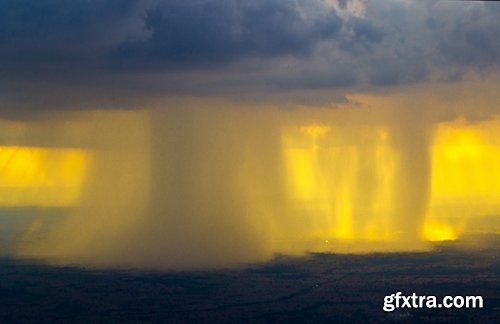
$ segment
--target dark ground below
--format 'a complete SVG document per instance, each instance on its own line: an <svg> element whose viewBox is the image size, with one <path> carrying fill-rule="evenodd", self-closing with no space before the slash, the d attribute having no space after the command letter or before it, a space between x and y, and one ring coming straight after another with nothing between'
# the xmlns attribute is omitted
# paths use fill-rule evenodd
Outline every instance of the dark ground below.
<svg viewBox="0 0 500 324"><path fill-rule="evenodd" d="M96 270L71 267L52 267L24 260L0 259L0 323L208 323L457 323L500 323L500 250L498 237L493 237L487 247L463 249L456 243L440 244L433 252L417 253L385 253L361 255L313 254L305 258L277 257L274 261L240 269L197 272L148 272L117 270ZM447 295L481 295L484 299L484 309L398 309L390 313L382 311L384 296L398 291L404 294L435 295L441 298Z"/></svg>

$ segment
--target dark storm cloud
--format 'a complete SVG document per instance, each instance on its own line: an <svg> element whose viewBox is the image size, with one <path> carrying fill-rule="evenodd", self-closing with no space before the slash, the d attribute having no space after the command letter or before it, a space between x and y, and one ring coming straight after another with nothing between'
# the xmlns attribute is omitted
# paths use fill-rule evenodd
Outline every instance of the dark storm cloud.
<svg viewBox="0 0 500 324"><path fill-rule="evenodd" d="M78 0L69 2L61 0L45 1L24 0L16 1L0 1L0 38L2 42L1 65L5 68L27 70L44 67L70 69L85 67L112 68L118 66L122 69L133 68L164 67L180 69L210 65L226 64L241 57L269 57L281 55L308 55L320 39L332 38L341 26L340 20L332 10L321 15L321 1L231 1L227 0L163 1L114 1L96 0L86 1ZM315 19L310 19L304 9L314 11Z"/></svg>
<svg viewBox="0 0 500 324"><path fill-rule="evenodd" d="M141 0L80 0L70 1L0 0L0 111L13 113L23 109L125 106L138 106L147 98L169 94L224 94L237 92L278 91L301 89L346 89L361 85L386 86L429 80L437 75L443 79L454 79L471 70L488 71L498 67L500 54L500 22L498 18L499 4L473 2L389 0L385 1L281 0L236 1L222 0Z"/></svg>
<svg viewBox="0 0 500 324"><path fill-rule="evenodd" d="M350 42L342 41L342 44L353 44L349 46L342 46L342 50L347 51L354 57L350 68L363 76L366 83L377 86L397 85L429 80L437 75L444 80L454 79L471 70L482 71L494 69L500 65L500 40L497 36L500 31L500 22L497 18L500 3L471 3L448 1L436 1L388 0L386 1L367 1L365 16L359 19L358 26L351 27ZM344 25L349 27L349 19Z"/></svg>
<svg viewBox="0 0 500 324"><path fill-rule="evenodd" d="M341 26L340 18L331 10L326 10L321 1L232 1L216 0L194 1L132 1L78 0L69 2L61 0L44 1L26 0L15 1L1 0L0 5L0 69L4 72L0 77L0 110L20 110L34 106L58 108L67 106L70 101L72 106L115 106L132 105L129 98L146 97L162 92L192 92L193 85L183 77L184 86L170 78L174 73L217 67L221 70L230 63L243 58L255 58L262 59L283 56L309 57L318 42L324 39L333 38ZM153 73L165 75L160 81L145 80L144 74Z"/></svg>
<svg viewBox="0 0 500 324"><path fill-rule="evenodd" d="M500 65L500 41L498 37L500 30L500 22L498 18L500 11L500 3L486 3L482 5L471 6L468 10L462 13L452 25L447 19L442 18L437 14L430 18L428 22L430 28L441 31L438 35L438 49L443 58L447 59L450 64L459 65L474 66L482 68ZM444 8L439 8L438 13L445 15Z"/></svg>
<svg viewBox="0 0 500 324"><path fill-rule="evenodd" d="M145 17L147 27L151 32L151 37L146 40L122 46L115 53L115 58L129 60L136 65L142 65L146 60L155 65L165 65L176 68L190 68L202 65L215 65L226 64L239 58L252 56L257 57L270 57L282 55L308 56L319 41L334 37L341 26L340 18L332 11L317 16L313 19L309 19L303 9L309 7L318 6L318 1L311 1L312 5L307 5L306 1L284 1L280 0L264 1L241 1L219 0L215 1L163 1Z"/></svg>
<svg viewBox="0 0 500 324"><path fill-rule="evenodd" d="M140 14L141 7L137 1L127 0L117 1L95 0L88 1L82 0L69 1L57 0L44 1L28 0L11 1L7 0L0 0L0 40L3 46L0 55L2 69L22 70L27 75L31 69L46 67L68 69L92 63L97 64L98 60L105 56L107 51L115 45L134 37L140 37L144 32L141 28L142 21L134 21L134 17L141 19Z"/></svg>

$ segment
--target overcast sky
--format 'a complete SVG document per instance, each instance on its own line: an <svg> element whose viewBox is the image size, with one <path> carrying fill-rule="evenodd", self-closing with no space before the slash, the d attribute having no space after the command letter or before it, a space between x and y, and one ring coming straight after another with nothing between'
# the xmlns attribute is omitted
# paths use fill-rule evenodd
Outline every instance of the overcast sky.
<svg viewBox="0 0 500 324"><path fill-rule="evenodd" d="M54 109L142 107L154 98L176 95L237 96L248 98L258 94L316 90L330 90L337 95L361 88L384 88L408 84L456 81L471 73L482 76L495 73L500 62L500 2L432 0L240 0L49 0L0 0L0 112L27 117L35 111Z"/></svg>

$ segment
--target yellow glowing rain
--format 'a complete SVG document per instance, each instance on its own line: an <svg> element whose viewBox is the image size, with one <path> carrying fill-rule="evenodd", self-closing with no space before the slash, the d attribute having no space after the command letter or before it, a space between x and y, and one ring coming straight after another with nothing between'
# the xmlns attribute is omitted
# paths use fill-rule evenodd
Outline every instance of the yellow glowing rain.
<svg viewBox="0 0 500 324"><path fill-rule="evenodd" d="M22 206L57 207L73 206L78 202L89 161L89 155L82 150L71 148L49 148L14 146L0 146L0 206L9 207Z"/></svg>
<svg viewBox="0 0 500 324"><path fill-rule="evenodd" d="M59 129L65 140L51 132L46 146L20 146L50 132L45 128L31 134L27 126L17 146L0 146L0 206L76 207L60 223L47 225L48 235L20 248L20 255L60 258L62 262L87 262L91 264L171 266L182 267L229 264L267 259L275 253L303 253L311 251L363 252L426 249L429 241L454 240L467 233L498 231L500 207L500 120L492 118L472 123L459 119L443 123L440 116L405 116L413 110L399 111L408 101L375 99L370 97L363 103L366 109L309 110L286 111L279 109L264 111L220 105L207 109L185 106L138 112L96 112L68 121Z"/></svg>
<svg viewBox="0 0 500 324"><path fill-rule="evenodd" d="M476 216L483 216L498 215L500 211L500 153L500 120L492 120L474 123L468 123L460 119L454 122L440 124L436 131L432 152L432 167L431 198L427 220L423 229L423 238L433 241L455 239L465 230L471 231L476 230L467 224ZM490 229L495 231L494 223Z"/></svg>
<svg viewBox="0 0 500 324"><path fill-rule="evenodd" d="M284 154L288 190L291 203L307 213L308 217L320 220L312 233L316 238L358 239L372 241L390 241L397 238L398 232L395 219L405 215L394 215L397 184L394 180L398 176L396 166L398 153L390 142L388 129L380 127L366 127L349 125L349 129L318 124L286 128L283 134ZM476 216L496 215L500 212L500 145L500 127L498 120L472 124L458 120L453 122L439 124L436 128L430 150L431 181L430 196L423 225L419 235L426 241L454 240L466 229L468 220ZM370 195L365 193L374 188Z"/></svg>

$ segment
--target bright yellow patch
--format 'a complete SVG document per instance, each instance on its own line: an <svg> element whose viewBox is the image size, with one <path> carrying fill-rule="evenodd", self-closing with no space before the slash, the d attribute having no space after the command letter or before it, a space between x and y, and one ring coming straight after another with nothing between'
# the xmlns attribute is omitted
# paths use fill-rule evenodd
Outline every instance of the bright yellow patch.
<svg viewBox="0 0 500 324"><path fill-rule="evenodd" d="M433 220L428 220L425 224L423 230L423 238L428 241L440 241L453 240L458 239L459 231L455 223L454 226L441 222Z"/></svg>
<svg viewBox="0 0 500 324"><path fill-rule="evenodd" d="M76 204L79 198L89 160L89 154L81 149L28 147L16 146L0 146L0 206L10 207L17 206L30 206L57 207L70 206Z"/></svg>

